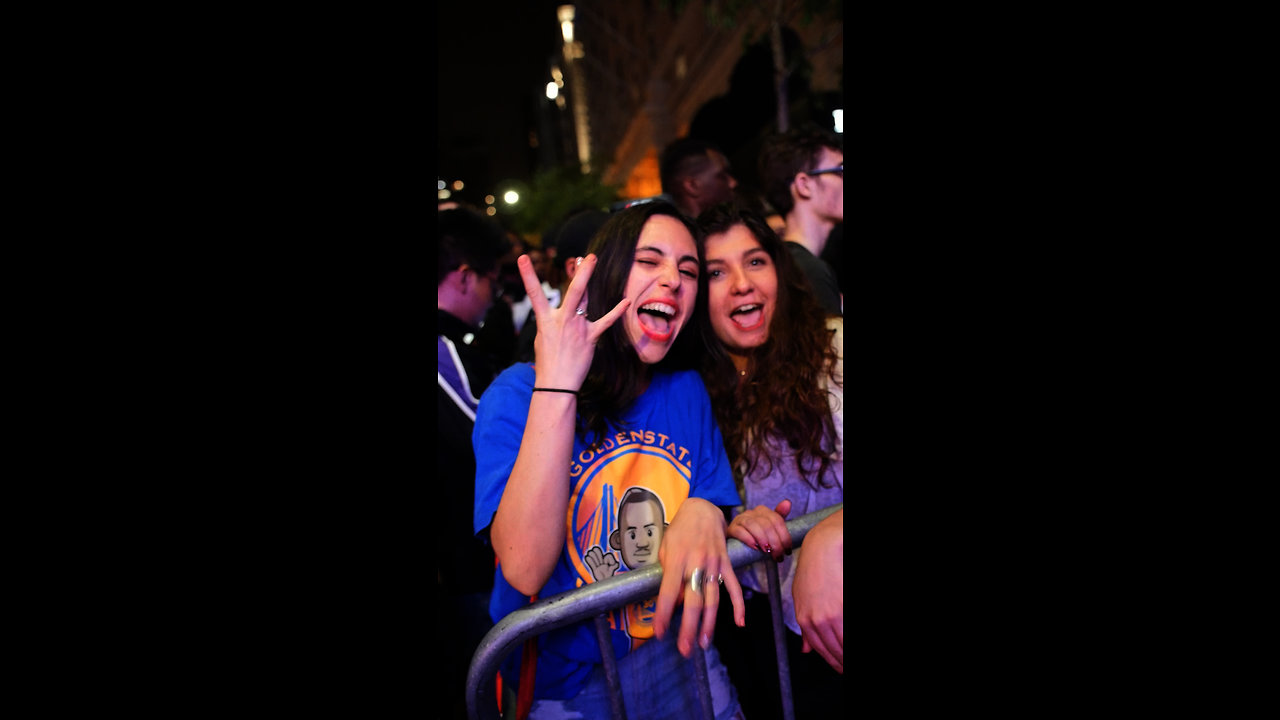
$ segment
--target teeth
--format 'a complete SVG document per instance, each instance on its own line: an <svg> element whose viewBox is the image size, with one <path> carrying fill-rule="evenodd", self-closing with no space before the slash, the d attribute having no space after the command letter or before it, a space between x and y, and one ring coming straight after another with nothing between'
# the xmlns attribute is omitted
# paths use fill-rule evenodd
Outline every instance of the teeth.
<svg viewBox="0 0 1280 720"><path fill-rule="evenodd" d="M656 311L664 314L672 318L676 312L675 308L666 304L658 302L651 302L643 305L638 309Z"/></svg>
<svg viewBox="0 0 1280 720"><path fill-rule="evenodd" d="M761 307L760 305L756 304L748 304L735 309L731 314L745 313L753 311Z"/></svg>

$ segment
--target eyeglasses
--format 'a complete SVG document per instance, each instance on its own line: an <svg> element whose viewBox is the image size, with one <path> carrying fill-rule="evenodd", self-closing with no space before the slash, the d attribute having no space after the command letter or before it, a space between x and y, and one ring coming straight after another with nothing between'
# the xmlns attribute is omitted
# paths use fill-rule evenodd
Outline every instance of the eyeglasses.
<svg viewBox="0 0 1280 720"><path fill-rule="evenodd" d="M810 176L816 176L829 173L838 175L843 179L843 162L840 165L828 168L814 170L805 173Z"/></svg>

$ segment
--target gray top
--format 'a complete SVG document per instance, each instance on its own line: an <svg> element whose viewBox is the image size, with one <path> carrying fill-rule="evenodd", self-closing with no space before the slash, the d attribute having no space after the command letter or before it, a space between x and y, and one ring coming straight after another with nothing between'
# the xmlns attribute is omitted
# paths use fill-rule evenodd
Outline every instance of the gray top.
<svg viewBox="0 0 1280 720"><path fill-rule="evenodd" d="M768 455L775 459L771 473L763 474L765 469L757 468L756 474L745 479L745 509L763 505L771 509L784 499L791 499L792 507L787 519L797 518L843 501L843 389L831 382L829 377L823 376L829 392L834 425L838 436L837 451L825 482L834 483L833 487L815 489L801 476L794 460L794 453L778 438L769 438L766 443ZM779 576L782 584L783 616L788 627L799 636L800 631L795 615L792 587L796 564L803 547L796 550L779 564ZM766 559L741 570L737 576L743 585L759 592L765 592L768 587L766 571L763 565ZM843 383L843 318L831 317L827 319L828 327L836 329L833 344L839 356L836 375Z"/></svg>

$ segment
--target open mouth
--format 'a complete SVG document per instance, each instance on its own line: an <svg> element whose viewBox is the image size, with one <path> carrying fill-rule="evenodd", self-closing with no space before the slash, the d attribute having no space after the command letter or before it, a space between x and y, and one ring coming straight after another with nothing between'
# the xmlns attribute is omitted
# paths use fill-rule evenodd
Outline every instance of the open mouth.
<svg viewBox="0 0 1280 720"><path fill-rule="evenodd" d="M645 335L656 341L662 342L668 340L673 333L673 320L677 312L676 308L668 304L660 302L651 302L643 305L637 309L637 315L640 326Z"/></svg>
<svg viewBox="0 0 1280 720"><path fill-rule="evenodd" d="M741 306L733 310L729 315L730 319L739 327L744 330L754 330L760 328L763 324L764 320L763 305L754 303Z"/></svg>

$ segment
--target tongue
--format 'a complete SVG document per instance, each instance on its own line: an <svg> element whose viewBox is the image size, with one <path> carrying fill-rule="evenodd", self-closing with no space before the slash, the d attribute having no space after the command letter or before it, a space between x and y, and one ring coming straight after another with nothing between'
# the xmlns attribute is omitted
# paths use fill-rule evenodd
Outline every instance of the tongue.
<svg viewBox="0 0 1280 720"><path fill-rule="evenodd" d="M670 321L669 317L643 312L637 314L641 325L659 334L664 334L670 331Z"/></svg>
<svg viewBox="0 0 1280 720"><path fill-rule="evenodd" d="M761 320L762 314L762 309L758 308L747 312L734 314L730 317L734 322L745 328L756 326Z"/></svg>

